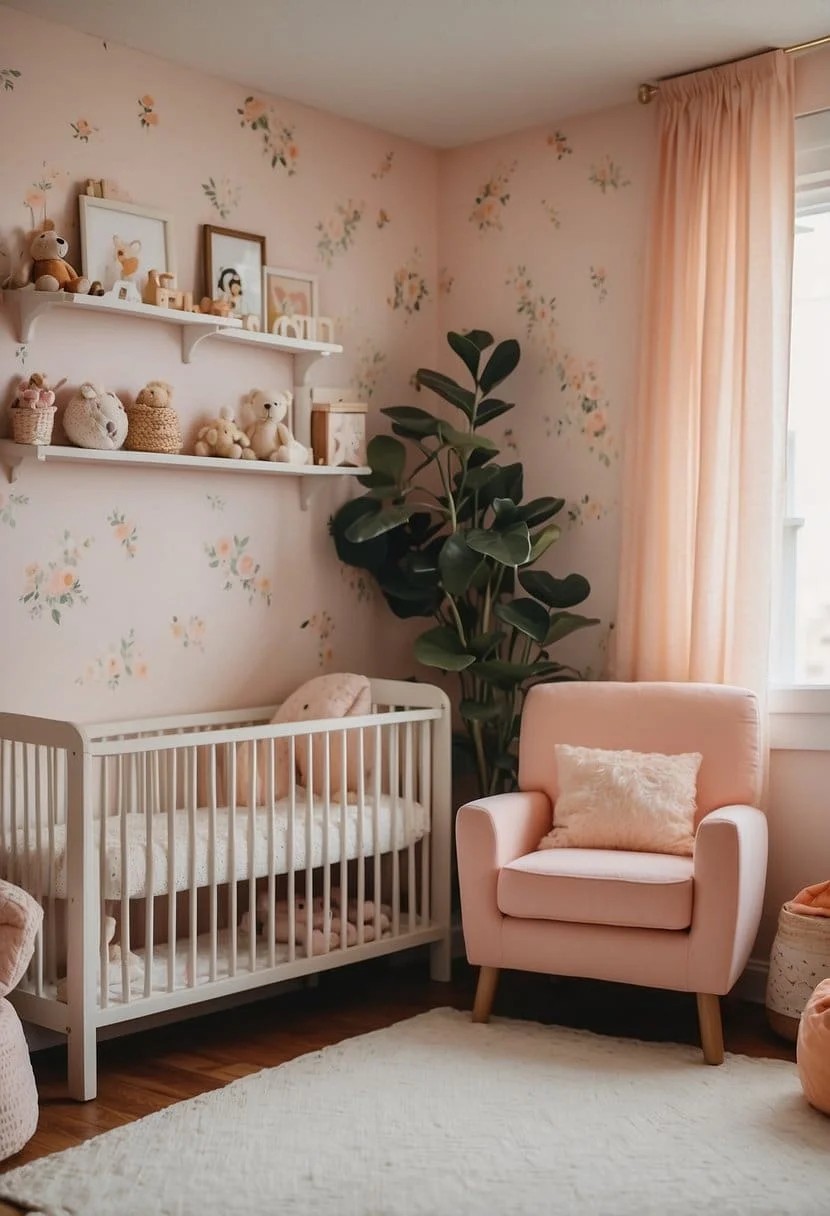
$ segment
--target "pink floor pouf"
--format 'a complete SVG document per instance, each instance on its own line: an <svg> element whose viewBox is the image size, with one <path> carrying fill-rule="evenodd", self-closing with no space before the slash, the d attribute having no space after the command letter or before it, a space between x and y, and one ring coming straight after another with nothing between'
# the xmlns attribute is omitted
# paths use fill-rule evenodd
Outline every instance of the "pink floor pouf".
<svg viewBox="0 0 830 1216"><path fill-rule="evenodd" d="M815 989L802 1012L797 1042L797 1066L802 1087L807 1101L818 1110L830 1116L830 979L824 979Z"/></svg>

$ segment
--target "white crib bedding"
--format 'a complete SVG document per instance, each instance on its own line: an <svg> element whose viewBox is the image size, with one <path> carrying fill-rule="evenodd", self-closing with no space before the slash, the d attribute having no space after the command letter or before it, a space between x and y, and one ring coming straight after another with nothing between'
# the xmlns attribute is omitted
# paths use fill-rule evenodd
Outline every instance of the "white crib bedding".
<svg viewBox="0 0 830 1216"><path fill-rule="evenodd" d="M106 817L103 899L139 898L189 889L192 875L198 888L211 884L211 856L217 884L249 877L249 854L253 859L254 877L305 870L308 858L311 868L341 861L341 842L345 837L344 860L390 852L415 843L429 831L429 811L415 800L381 794L375 813L373 798L365 797L362 821L357 804L351 801L345 807L345 824L341 826L341 803L330 804L328 833L325 829L323 802L315 798L309 827L305 799L297 797L294 815L293 850L289 842L290 806L287 799L275 803L272 841L269 809L258 808L252 817L248 808L236 808L232 830L228 808L216 808L213 832L209 808L199 807L192 815L186 810L175 811L171 850L168 813L127 813L123 818L127 862L122 866L122 816ZM66 899L67 889L67 853L66 824L54 825L53 864L50 882L50 843L47 828L42 826L39 840L35 830L17 831L15 879L31 892ZM95 873L100 873L100 820L94 822ZM9 874L9 843L3 842L0 853L1 874ZM122 868L126 877L126 892L122 888Z"/></svg>

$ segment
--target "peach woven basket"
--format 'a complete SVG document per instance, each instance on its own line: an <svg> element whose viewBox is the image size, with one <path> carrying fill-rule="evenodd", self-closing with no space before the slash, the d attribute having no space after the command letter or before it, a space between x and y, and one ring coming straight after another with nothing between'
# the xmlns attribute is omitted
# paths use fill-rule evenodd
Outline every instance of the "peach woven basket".
<svg viewBox="0 0 830 1216"><path fill-rule="evenodd" d="M10 410L13 438L17 443L33 445L48 445L51 440L56 407L42 405L35 408L13 406Z"/></svg>

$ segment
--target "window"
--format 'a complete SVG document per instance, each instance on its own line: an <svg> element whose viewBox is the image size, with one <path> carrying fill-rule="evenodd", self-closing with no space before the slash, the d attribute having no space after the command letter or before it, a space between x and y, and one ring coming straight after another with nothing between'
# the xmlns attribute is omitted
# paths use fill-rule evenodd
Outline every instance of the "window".
<svg viewBox="0 0 830 1216"><path fill-rule="evenodd" d="M783 540L776 683L788 686L830 686L830 110L799 119L796 124L796 166L797 180L787 464L787 501Z"/></svg>

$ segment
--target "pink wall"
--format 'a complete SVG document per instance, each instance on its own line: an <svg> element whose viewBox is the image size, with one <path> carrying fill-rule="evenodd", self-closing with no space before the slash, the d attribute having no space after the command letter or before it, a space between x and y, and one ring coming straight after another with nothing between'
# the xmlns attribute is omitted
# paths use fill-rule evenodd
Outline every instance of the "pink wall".
<svg viewBox="0 0 830 1216"><path fill-rule="evenodd" d="M2 708L83 719L269 702L321 669L357 668L377 675L412 672L407 642L353 571L339 568L326 529L327 517L352 487L338 481L322 489L308 513L300 513L297 482L240 475L53 465L26 472L11 486L0 471ZM262 97L272 128L291 127L292 173L263 155L262 134L241 123L248 90L0 7L0 70L0 108L0 242L13 249L16 231L49 214L69 236L71 263L80 264L76 195L85 178L113 178L125 197L170 211L175 223L179 285L200 290L200 224L215 223L266 235L268 262L320 273L320 310L335 317L346 353L314 368L317 383L354 384L373 407L412 396L408 380L416 366L433 363L435 350L437 155L430 150L289 102ZM0 312L0 357L3 403L22 371L42 370L69 385L96 378L129 400L148 379L162 377L175 385L175 402L190 439L197 424L256 386L288 387L293 361L284 356L204 343L189 366L182 363L177 328L120 318L42 318L27 350L20 350L9 314ZM418 311L392 306L396 269L411 264L422 272L427 293ZM81 591L65 604L54 597L62 574L79 579ZM212 177L229 205L221 216L203 189ZM361 217L346 237L336 208L349 204ZM142 125L140 99L150 96L157 121ZM334 254L326 258L319 224L332 238ZM44 72L42 46L60 47ZM247 539L232 569L236 538ZM211 547L224 564L211 568Z"/></svg>

